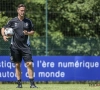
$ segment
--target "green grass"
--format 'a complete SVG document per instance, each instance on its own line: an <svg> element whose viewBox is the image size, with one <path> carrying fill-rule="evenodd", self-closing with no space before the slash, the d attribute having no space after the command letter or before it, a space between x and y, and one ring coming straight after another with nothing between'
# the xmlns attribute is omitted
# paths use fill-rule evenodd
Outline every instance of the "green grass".
<svg viewBox="0 0 100 90"><path fill-rule="evenodd" d="M36 89L39 90L100 90L100 86L94 86L96 87L90 86L87 84L36 84L39 88ZM18 89L17 87L16 89L16 84L0 84L0 90L18 90ZM20 90L30 90L35 88L29 88L29 84L23 84L23 88L19 89Z"/></svg>

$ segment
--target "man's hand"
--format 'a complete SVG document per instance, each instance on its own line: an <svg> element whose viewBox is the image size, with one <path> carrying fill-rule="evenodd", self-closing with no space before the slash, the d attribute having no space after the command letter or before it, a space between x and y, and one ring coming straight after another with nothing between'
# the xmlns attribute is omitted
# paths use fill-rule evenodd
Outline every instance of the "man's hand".
<svg viewBox="0 0 100 90"><path fill-rule="evenodd" d="M3 38L4 41L8 41L7 37L8 38L9 37L4 35Z"/></svg>
<svg viewBox="0 0 100 90"><path fill-rule="evenodd" d="M28 32L29 31L25 30L23 31L24 35L33 35L34 33L34 31L33 30Z"/></svg>
<svg viewBox="0 0 100 90"><path fill-rule="evenodd" d="M28 35L28 34L27 30L25 30L23 31L24 35Z"/></svg>

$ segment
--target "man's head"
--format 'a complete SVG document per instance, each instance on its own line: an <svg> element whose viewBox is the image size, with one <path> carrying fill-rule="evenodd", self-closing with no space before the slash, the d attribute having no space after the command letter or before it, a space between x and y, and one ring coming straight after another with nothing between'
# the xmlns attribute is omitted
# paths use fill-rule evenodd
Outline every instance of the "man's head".
<svg viewBox="0 0 100 90"><path fill-rule="evenodd" d="M24 17L25 13L25 5L23 4L19 4L17 8L18 15L22 17Z"/></svg>

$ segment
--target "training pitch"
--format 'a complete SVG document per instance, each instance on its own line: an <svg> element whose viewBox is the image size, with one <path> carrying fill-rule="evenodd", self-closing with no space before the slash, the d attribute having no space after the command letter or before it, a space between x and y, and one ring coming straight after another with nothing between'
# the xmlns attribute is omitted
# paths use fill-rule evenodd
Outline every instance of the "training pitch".
<svg viewBox="0 0 100 90"><path fill-rule="evenodd" d="M37 90L100 90L100 86L90 86L88 84L36 84L38 86L38 88L35 88L35 90L37 89ZM0 84L0 90L18 90L18 88L16 88L16 86L17 84ZM21 88L21 90L32 90L32 88L29 88L29 84L23 84L23 88ZM33 89L34 89L34 88Z"/></svg>

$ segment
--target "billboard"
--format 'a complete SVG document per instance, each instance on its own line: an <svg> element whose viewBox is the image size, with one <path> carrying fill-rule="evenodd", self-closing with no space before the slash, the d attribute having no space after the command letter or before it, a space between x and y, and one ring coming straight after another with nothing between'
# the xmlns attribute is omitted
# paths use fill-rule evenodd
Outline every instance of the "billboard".
<svg viewBox="0 0 100 90"><path fill-rule="evenodd" d="M83 80L81 81L90 80L100 80L100 56L33 56L34 63L33 61L34 75L35 81L76 81ZM0 81L15 81L16 79L15 70L15 66L14 64L10 62L10 57L8 56L0 56ZM24 61L22 61L21 66L22 75L22 79L23 81L27 81L29 80L28 77L27 69L25 64Z"/></svg>

